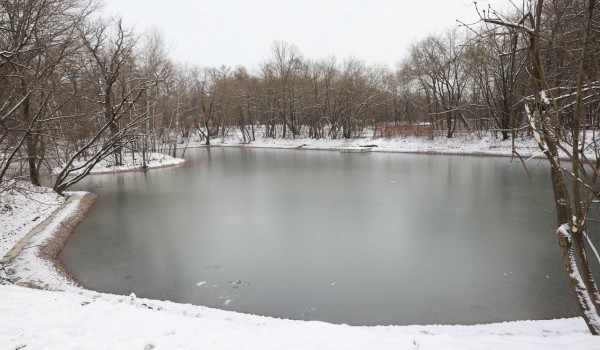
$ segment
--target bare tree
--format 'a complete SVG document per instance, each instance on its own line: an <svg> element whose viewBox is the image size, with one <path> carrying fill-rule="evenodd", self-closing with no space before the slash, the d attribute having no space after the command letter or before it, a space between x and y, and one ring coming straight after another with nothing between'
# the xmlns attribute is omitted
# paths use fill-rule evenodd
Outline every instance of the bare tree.
<svg viewBox="0 0 600 350"><path fill-rule="evenodd" d="M98 98L92 99L100 108L104 121L110 122L109 127L110 132L113 137L119 134L120 120L131 107L133 102L140 98L142 92L148 88L148 81L144 78L132 76L128 73L124 79L124 71L132 68L134 61L134 48L137 38L131 29L125 29L122 19L106 21L100 21L93 23L81 30L81 37L90 55L85 67L88 71L88 83L97 93ZM113 151L116 165L122 165L122 146L118 141Z"/></svg>
<svg viewBox="0 0 600 350"><path fill-rule="evenodd" d="M557 234L565 270L574 296L591 333L596 335L600 334L600 295L590 265L586 242L593 246L586 232L591 207L600 195L598 179L600 174L600 141L594 133L589 138L585 129L584 105L586 100L599 98L594 87L597 83L590 74L592 48L595 49L593 23L598 18L596 0L562 1L545 4L543 0L536 0L524 5L520 12L519 21L511 21L491 9L482 16L485 21L519 33L529 41L528 51L531 57L529 66L531 97L524 106L534 138L550 165L558 228ZM562 47L564 62L569 68L570 79L550 79L545 69L549 67L556 49L552 44L557 40L570 44ZM560 23L564 23L570 13L576 13L577 22L573 22L573 17L568 18L568 31L552 30ZM560 81L560 87L553 84ZM569 161L564 163L562 157Z"/></svg>
<svg viewBox="0 0 600 350"><path fill-rule="evenodd" d="M40 167L44 158L44 142L45 126L42 119L51 117L57 111L49 106L57 84L61 82L63 75L59 68L61 64L77 45L76 29L95 8L95 3L87 0L70 0L66 1L48 0L20 0L18 1L0 1L0 8L0 65L3 87L0 95L4 103L2 109L8 113L3 116L0 125L2 132L2 140L11 140L14 146L4 162L1 179L6 173L6 169L15 158L21 147L25 147L30 181L36 185L40 185Z"/></svg>
<svg viewBox="0 0 600 350"><path fill-rule="evenodd" d="M412 69L412 74L420 84L427 98L429 112L434 126L440 116L444 117L446 124L446 137L451 138L454 134L458 120L462 123L464 127L468 129L469 125L464 115L465 109L465 96L467 92L467 87L470 82L467 65L464 59L464 45L465 41L464 33L456 29L446 32L446 36L431 36L415 44L411 49L409 64Z"/></svg>
<svg viewBox="0 0 600 350"><path fill-rule="evenodd" d="M165 102L167 90L172 83L174 73L174 69L171 62L167 57L168 52L165 46L161 33L156 30L152 30L144 36L143 46L138 55L139 73L146 82L147 86L142 97L146 112L146 117L142 132L137 135L141 138L141 150L143 162L143 168L147 168L146 159L146 155L148 151L148 141L152 152L158 151L158 142L165 144L171 144L167 139L171 136L169 131L164 128L169 125L168 111L164 110L165 106L160 104Z"/></svg>
<svg viewBox="0 0 600 350"><path fill-rule="evenodd" d="M219 69L213 68L208 68L201 72L196 70L194 74L195 93L196 93L200 107L200 114L196 117L195 121L197 129L205 139L205 144L210 146L210 139L216 136L220 133L224 133L225 127L225 119L228 115L228 108L230 108L230 72L229 68L223 66Z"/></svg>
<svg viewBox="0 0 600 350"><path fill-rule="evenodd" d="M467 62L472 67L469 71L474 84L474 95L473 103L477 105L482 123L491 124L493 128L501 133L503 141L512 137L514 144L515 132L519 127L522 113L518 113L519 100L524 94L527 59L526 51L515 30L505 30L484 22L485 24L467 48Z"/></svg>
<svg viewBox="0 0 600 350"><path fill-rule="evenodd" d="M236 92L234 92L233 105L235 110L233 113L238 115L237 124L242 134L243 142L248 142L255 141L256 110L251 94L253 93L252 86L256 84L256 79L251 77L244 68L240 67L234 71L233 75ZM248 130L247 125L251 128Z"/></svg>
<svg viewBox="0 0 600 350"><path fill-rule="evenodd" d="M301 126L298 120L298 113L296 107L296 89L298 80L297 77L299 72L302 67L302 57L296 46L283 42L278 42L273 43L272 50L272 58L263 69L267 79L272 81L274 100L274 107L276 112L280 118L283 125L283 137L286 138L288 128L291 133L294 139L299 135Z"/></svg>
<svg viewBox="0 0 600 350"><path fill-rule="evenodd" d="M116 165L122 164L122 151L124 146L132 141L135 128L148 117L148 109L140 105L141 95L154 84L154 80L138 74L133 57L135 41L135 36L131 31L124 28L122 20L116 20L95 22L81 28L80 35L85 47L80 79L86 83L81 92L85 107L81 111L88 122L83 132L81 141L74 150L66 150L66 162L62 164L53 187L56 192L61 193L65 190L85 177L99 162L112 155Z"/></svg>

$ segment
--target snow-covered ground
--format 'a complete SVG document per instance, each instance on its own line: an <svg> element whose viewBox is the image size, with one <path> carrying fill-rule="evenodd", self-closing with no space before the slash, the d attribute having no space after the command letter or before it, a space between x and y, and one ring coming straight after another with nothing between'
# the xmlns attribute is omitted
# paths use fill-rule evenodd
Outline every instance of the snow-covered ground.
<svg viewBox="0 0 600 350"><path fill-rule="evenodd" d="M196 306L88 292L84 293L43 291L3 285L0 289L2 327L0 331L0 346L4 349L216 349L358 349L568 349L600 349L600 340L588 334L582 319L570 319L546 321L529 321L473 326L459 326L355 327L317 322L293 321L241 314Z"/></svg>
<svg viewBox="0 0 600 350"><path fill-rule="evenodd" d="M131 154L132 153L124 152L122 161L123 165L114 165L114 157L109 157L104 159L94 166L90 173L93 174L100 174L131 171L142 169L143 163L141 155L137 154L134 158ZM177 165L186 161L180 158L176 158L160 153L151 153L146 154L146 164L148 168L157 168ZM77 161L71 166L74 168L83 165L85 161ZM52 169L52 174L59 174L63 168L59 167ZM71 175L75 175L83 171L73 171Z"/></svg>
<svg viewBox="0 0 600 350"><path fill-rule="evenodd" d="M421 153L464 155L517 156L513 153L513 146L510 140L503 141L489 134L483 135L470 134L462 135L452 138L438 137L432 140L427 138L409 136L398 138L372 138L368 137L353 139L313 139L309 138L285 139L277 138L277 139L257 137L255 141L244 143L239 132L233 132L224 138L220 137L211 140L211 146L226 146L260 148L274 148L320 150L338 150L343 148L368 147L374 152ZM534 156L538 157L543 156L533 138L526 138L518 137L515 141L515 149L521 157L526 158ZM192 140L187 147L194 147L203 146L204 141Z"/></svg>
<svg viewBox="0 0 600 350"><path fill-rule="evenodd" d="M23 246L18 255L8 263L8 277L1 271L0 276L17 280L18 284L44 288L40 290L10 285L0 285L0 349L357 349L600 349L600 337L591 336L581 318L541 321L525 321L469 326L401 326L355 327L317 322L295 321L249 315L197 306L99 293L82 289L58 272L55 265L39 257L41 248L64 229L64 223L77 214L84 201L82 192L70 192L66 200L48 190L26 186L24 191L0 194L0 251L4 257L16 246ZM377 150L400 151L430 151L461 154L495 152L499 155L510 155L510 143L490 140L481 140L479 146L462 146L445 139L437 141L396 139L398 140L365 140L368 144L378 144ZM307 144L301 148L318 149L364 146L365 141L321 140L274 140L266 139L253 144L262 147L296 147ZM234 139L224 144L235 145L240 142ZM32 237L27 236L31 230L39 231ZM531 152L536 152L533 144Z"/></svg>
<svg viewBox="0 0 600 350"><path fill-rule="evenodd" d="M7 278L18 284L48 289L63 290L77 288L51 264L47 261L38 257L41 247L53 239L68 218L76 214L79 208L81 200L86 192L66 192L64 197L57 194L48 188L34 186L26 182L18 182L14 189L0 193L0 238L0 251L2 255L0 261L5 268L0 273L0 278Z"/></svg>
<svg viewBox="0 0 600 350"><path fill-rule="evenodd" d="M36 187L24 182L15 186L11 183L8 190L0 193L0 257L4 257L21 239L35 227L53 213L59 206L65 202L65 198L58 195L49 188L41 187Z"/></svg>

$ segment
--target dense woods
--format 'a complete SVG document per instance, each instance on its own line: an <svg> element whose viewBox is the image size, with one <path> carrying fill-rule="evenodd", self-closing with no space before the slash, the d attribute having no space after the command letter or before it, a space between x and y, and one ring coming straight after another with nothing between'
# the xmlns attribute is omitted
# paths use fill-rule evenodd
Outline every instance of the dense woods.
<svg viewBox="0 0 600 350"><path fill-rule="evenodd" d="M323 138L396 137L457 138L467 133L479 137L487 134L509 143L519 136L534 138L551 165L561 246L570 281L592 333L600 333L600 297L590 266L585 230L590 210L597 200L600 165L596 133L600 123L600 63L600 14L594 0L568 0L513 2L504 13L490 8L473 8L481 15L479 24L460 25L416 41L395 68L368 65L356 58L308 58L293 43L275 42L259 67L187 67L171 60L160 32L136 33L119 18L99 19L95 0L1 0L0 5L0 192L10 188L18 177L39 185L41 176L56 168L53 187L59 194L86 176L97 163L107 158L119 165L126 154L136 154L143 159L148 151L174 154L191 137L198 137L206 144L235 131L245 143L260 138ZM572 162L561 163L559 152Z"/></svg>

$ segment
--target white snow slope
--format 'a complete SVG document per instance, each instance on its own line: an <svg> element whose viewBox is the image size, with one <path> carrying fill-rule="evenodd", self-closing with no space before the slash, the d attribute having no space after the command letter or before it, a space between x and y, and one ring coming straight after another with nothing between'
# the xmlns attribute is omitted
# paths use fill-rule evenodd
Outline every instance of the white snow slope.
<svg viewBox="0 0 600 350"><path fill-rule="evenodd" d="M0 289L0 311L2 322L0 330L0 348L5 349L246 349L416 349L600 349L600 340L588 334L582 319L570 319L546 321L529 321L473 326L354 327L320 322L292 321L240 314L202 307L103 294L43 291L3 285Z"/></svg>

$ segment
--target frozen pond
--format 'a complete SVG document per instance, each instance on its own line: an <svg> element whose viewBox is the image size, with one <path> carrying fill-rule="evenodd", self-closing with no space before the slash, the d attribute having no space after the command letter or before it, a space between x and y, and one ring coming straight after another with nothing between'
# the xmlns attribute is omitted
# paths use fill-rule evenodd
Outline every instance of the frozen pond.
<svg viewBox="0 0 600 350"><path fill-rule="evenodd" d="M576 308L567 284L554 234L555 226L547 169L534 160L530 164L534 181L530 181L519 162L504 158L387 154L342 154L338 152L225 148L188 149L186 166L135 173L90 176L81 187L100 194L93 210L72 236L60 257L81 284L99 291L196 304L228 310L286 318L364 325L455 323L467 324L524 319L544 319L576 315Z"/></svg>

